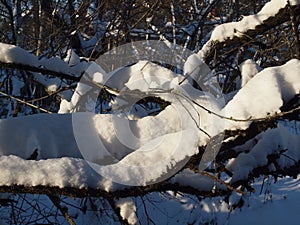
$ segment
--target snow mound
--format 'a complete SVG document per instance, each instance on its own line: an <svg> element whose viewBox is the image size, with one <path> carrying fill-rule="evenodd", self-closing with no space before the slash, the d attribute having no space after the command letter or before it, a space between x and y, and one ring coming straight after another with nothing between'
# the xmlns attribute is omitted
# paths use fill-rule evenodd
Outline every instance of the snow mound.
<svg viewBox="0 0 300 225"><path fill-rule="evenodd" d="M239 120L256 119L261 118L281 112L280 111L280 107L285 103L292 99L300 90L300 78L299 74L300 68L300 60L294 59L281 66L268 68L265 69L252 78L227 104L223 109L223 113L228 117ZM237 128L246 128L251 122L251 120L243 122L227 120L227 129Z"/></svg>

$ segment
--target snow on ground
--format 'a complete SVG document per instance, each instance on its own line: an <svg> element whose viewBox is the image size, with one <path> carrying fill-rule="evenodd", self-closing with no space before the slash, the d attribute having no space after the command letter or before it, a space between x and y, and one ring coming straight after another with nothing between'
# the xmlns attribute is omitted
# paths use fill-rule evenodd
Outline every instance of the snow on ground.
<svg viewBox="0 0 300 225"><path fill-rule="evenodd" d="M222 197L218 197L199 199L195 196L188 195L184 195L170 191L162 193L154 192L141 197L120 199L115 203L120 207L125 218L130 218L131 224L136 224L137 218L143 225L152 219L157 224L199 224L238 225L242 224L249 225L257 224L262 225L268 224L279 225L284 224L295 225L299 224L300 217L299 213L300 187L300 177L295 179L291 178L281 178L275 183L273 177L257 178L252 186L257 192L243 196L233 193L226 203ZM89 198L88 200L73 198L62 198L62 206L68 207L68 211L76 224L119 224L108 204L100 198ZM56 220L58 224L66 224L63 217L59 217L53 212L55 220L50 217L52 208L48 207L52 204L46 195L32 195L28 194L26 196L30 203L20 200L18 204L22 204L28 210L20 210L17 218L23 222L35 217L33 206L38 202L45 203L39 206L51 222ZM4 224L10 224L10 211L2 205L0 218ZM39 212L37 220L40 224L50 222L44 219ZM14 200L15 195L5 194L1 194L2 199L9 198ZM242 207L234 209L234 206L240 202L243 202ZM99 206L101 210L95 210L94 206ZM15 205L16 209L21 205ZM81 207L86 207L84 211Z"/></svg>
<svg viewBox="0 0 300 225"><path fill-rule="evenodd" d="M300 199L300 176L296 179L290 178L279 179L275 184L271 177L266 178L260 178L255 181L253 186L257 192L243 196L233 193L226 203L222 197L218 197L198 199L194 196L181 195L173 192L161 193L152 193L147 195L142 199L136 199L136 204L141 206L137 213L138 218L142 221L147 221L147 216L153 219L156 224L196 224L241 225L251 225L256 224L263 225L268 224L279 225L284 224L295 225L299 224L300 217L298 204ZM239 202L243 202L242 208L234 208ZM144 209L148 210L145 216Z"/></svg>
<svg viewBox="0 0 300 225"><path fill-rule="evenodd" d="M296 179L290 178L279 179L275 184L273 178L268 178L263 185L261 180L258 180L254 185L255 190L256 188L256 193L252 195L245 197L244 201L244 205L241 210L234 210L229 216L228 212L228 224L233 225L237 224L241 224L242 220L244 225L261 224L268 224L279 225L284 224L295 225L299 224L300 216L299 212L298 207L300 199L300 176ZM262 194L260 192L262 186Z"/></svg>

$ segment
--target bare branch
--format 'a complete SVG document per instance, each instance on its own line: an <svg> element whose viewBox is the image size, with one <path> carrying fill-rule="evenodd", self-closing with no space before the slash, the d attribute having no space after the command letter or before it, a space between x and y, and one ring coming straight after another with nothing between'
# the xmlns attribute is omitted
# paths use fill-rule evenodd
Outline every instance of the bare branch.
<svg viewBox="0 0 300 225"><path fill-rule="evenodd" d="M68 223L71 225L76 225L75 223L69 214L67 208L65 208L60 205L60 201L59 197L52 195L49 194L47 195L52 202L63 215Z"/></svg>
<svg viewBox="0 0 300 225"><path fill-rule="evenodd" d="M46 75L50 75L64 79L70 80L72 81L79 82L81 77L77 77L69 74L58 72L52 70L39 67L36 67L28 65L12 63L0 62L0 67L16 69L21 70L35 72L40 73Z"/></svg>

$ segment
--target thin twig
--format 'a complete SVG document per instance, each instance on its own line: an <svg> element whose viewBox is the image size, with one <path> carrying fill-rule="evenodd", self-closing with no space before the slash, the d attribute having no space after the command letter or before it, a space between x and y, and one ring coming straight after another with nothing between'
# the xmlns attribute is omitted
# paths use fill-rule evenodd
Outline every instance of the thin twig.
<svg viewBox="0 0 300 225"><path fill-rule="evenodd" d="M15 100L19 102L27 105L31 107L39 110L46 113L51 114L53 113L50 111L37 106L30 103L22 100L18 98L7 94L1 91L0 90L0 94L4 96L8 97Z"/></svg>
<svg viewBox="0 0 300 225"><path fill-rule="evenodd" d="M219 183L223 185L230 190L240 194L244 195L247 193L245 192L240 190L233 187L224 181L220 179L205 171L197 170L193 169L195 172L199 173L204 176L208 177Z"/></svg>
<svg viewBox="0 0 300 225"><path fill-rule="evenodd" d="M287 115L295 112L299 110L300 110L300 106L297 107L290 110L274 114L269 116L256 118L248 117L250 118L244 119L236 118L224 116L213 111L198 103L194 100L183 94L182 93L172 92L173 93L181 96L187 99L199 107L206 111L210 114L212 114L220 118L237 122L262 122L267 120L271 120Z"/></svg>
<svg viewBox="0 0 300 225"><path fill-rule="evenodd" d="M62 213L66 220L70 225L76 225L75 223L69 214L67 209L63 207L60 205L60 201L59 197L52 195L49 194L47 195L48 197L57 208Z"/></svg>
<svg viewBox="0 0 300 225"><path fill-rule="evenodd" d="M191 113L187 108L177 96L176 97L177 99L184 108L189 115L192 119L196 125L198 129L210 138L212 137L204 130L200 127L200 122L198 125L198 123L194 117L193 117ZM199 117L200 117L199 113L196 111Z"/></svg>

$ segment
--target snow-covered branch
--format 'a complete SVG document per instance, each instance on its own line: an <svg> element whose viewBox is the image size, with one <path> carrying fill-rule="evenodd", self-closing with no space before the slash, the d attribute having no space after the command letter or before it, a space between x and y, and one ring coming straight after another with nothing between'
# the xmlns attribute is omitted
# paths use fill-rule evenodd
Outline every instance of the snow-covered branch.
<svg viewBox="0 0 300 225"><path fill-rule="evenodd" d="M124 188L139 193L135 186L145 186L141 190L155 191L157 187L173 188L180 191L189 190L187 186L199 192L212 190L215 181L209 177L204 177L198 170L203 168L204 162L209 163L215 156L211 151L223 141L220 135L221 142L216 139L209 139L207 133L211 137L217 136L225 130L239 130L240 133L231 132L230 139L237 140L235 147L231 144L230 149L239 147L237 134L243 136L242 130L247 129L252 121L246 119L250 116L261 119L265 116L267 121L260 121L261 130L258 126L249 133L248 139L251 143L259 135L268 134L267 128L275 125L276 113L280 113L280 108L291 101L295 95L299 94L300 82L299 73L300 60L291 60L284 65L263 70L252 78L226 105L218 106L216 99L192 87L187 81L178 87L178 82L184 78L167 69L155 64L143 61L129 67L125 67L117 71L128 78L121 80L106 81L105 74L90 68L89 73L95 82L102 84L103 80L114 89L124 85L129 90L137 90L141 93L151 92L155 86L164 87L166 91L160 90L159 97L171 103L162 112L154 116L146 116L142 118L129 119L115 115L85 113L41 115L29 116L23 118L7 119L1 121L0 131L1 155L16 155L0 157L1 172L0 177L0 186L10 186L17 185L26 187L45 186L56 186L60 188L90 188L110 193L118 193L123 198L131 195L120 194ZM165 183L159 180L183 162L188 163L182 167L194 169L194 172L185 170L170 179ZM81 89L74 93L79 98L94 88L86 84ZM231 158L223 155L229 150L223 148L220 153L223 162ZM119 108L125 103L118 99L114 104ZM228 155L239 161L240 152L235 151L236 155ZM224 168L235 176L235 167ZM27 160L35 152L37 161ZM279 140L278 144L284 149L289 147ZM220 187L231 188L221 181ZM264 157L276 150L271 148ZM12 139L18 139L20 142L8 142ZM278 128L276 132L283 132L284 128ZM255 168L254 164L248 171L248 174ZM225 110L228 116L221 117ZM295 155L295 161L299 160L300 156ZM235 120L229 118L239 118L243 120ZM273 116L270 122L269 114ZM121 112L127 110L126 106Z"/></svg>
<svg viewBox="0 0 300 225"><path fill-rule="evenodd" d="M41 59L18 46L0 43L0 66L4 68L13 68L21 70L35 72L47 75L51 75L60 78L78 82L82 74L87 67L88 66L86 62L78 62L74 65L69 65L74 62L70 62L68 58L66 62L56 57L50 58L43 58Z"/></svg>
<svg viewBox="0 0 300 225"><path fill-rule="evenodd" d="M245 16L241 21L227 23L217 26L213 31L210 38L207 42L197 54L203 61L210 61L213 56L211 54L216 50L224 48L229 46L236 45L241 45L250 41L258 35L263 33L289 20L290 20L290 10L294 10L296 15L300 13L300 0L285 1L287 0L277 0L268 2L261 10L261 11L254 15Z"/></svg>
<svg viewBox="0 0 300 225"><path fill-rule="evenodd" d="M0 65L2 69L0 79L1 93L0 125L0 225L4 217L5 223L76 224L111 224L117 221L123 224L189 224L234 223L232 219L237 213L236 207L250 206L253 213L253 196L264 200L269 197L270 182L281 176L298 176L298 180L291 178L281 179L282 199L297 201L285 193L287 181L290 189L296 190L299 184L300 164L299 142L300 138L299 100L300 90L300 61L292 58L299 56L298 35L299 0L272 0L256 13L266 1L169 1L165 2L133 1L102 2L96 1L57 1L53 4L43 0L32 4L25 1L0 0L1 13L10 24L2 23L1 42L13 43L17 34L16 45L0 44ZM133 48L119 52L112 48L128 41ZM157 49L149 43L154 39L161 39L165 44ZM107 50L108 61L100 57L95 63L82 60L96 58ZM59 113L30 115L40 111L28 107ZM211 27L224 21L240 21L219 25L210 33ZM196 49L186 61L186 48ZM146 39L140 50L134 41ZM171 49L171 59L167 62L165 51ZM172 41L184 45L184 50L178 46L172 47ZM252 192L261 188L266 194L260 195ZM256 14L241 18L240 14ZM214 219L222 213L222 220ZM24 49L32 49L35 55Z"/></svg>
<svg viewBox="0 0 300 225"><path fill-rule="evenodd" d="M165 181L158 183L142 187L134 187L112 184L111 189L105 190L101 188L97 188L93 183L97 180L86 180L85 174L79 174L73 173L74 179L69 181L69 185L64 184L64 185L54 181L54 176L62 177L55 171L59 168L54 165L53 170L53 178L46 183L37 185L20 185L16 184L12 185L0 185L0 192L12 192L38 194L52 194L70 196L81 198L89 196L91 197L120 198L143 196L149 193L156 192L172 191L185 193L193 195L214 196L228 193L235 189L225 182L217 183L216 193L212 193L215 184L214 175L202 173L202 174L193 172L192 170L186 169L181 172L169 181ZM91 183L89 185L82 183L81 186L74 186L70 183L75 182L76 178ZM96 174L91 170L89 176L95 176ZM244 192L236 190L239 194ZM53 163L53 160L45 163ZM79 162L77 163L86 164L85 162ZM18 159L20 163L23 159ZM71 171L69 170L65 172L69 173ZM42 166L41 170L46 167ZM12 159L6 159L11 161ZM28 170L26 168L24 172ZM30 161L25 161L30 163Z"/></svg>

